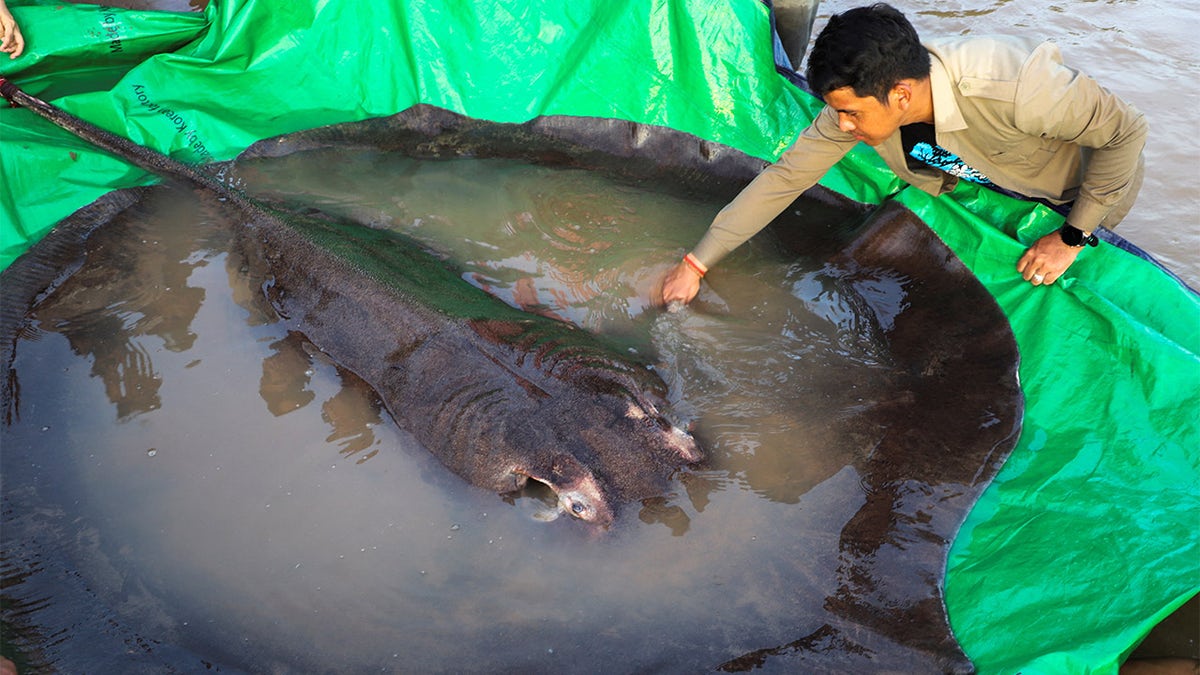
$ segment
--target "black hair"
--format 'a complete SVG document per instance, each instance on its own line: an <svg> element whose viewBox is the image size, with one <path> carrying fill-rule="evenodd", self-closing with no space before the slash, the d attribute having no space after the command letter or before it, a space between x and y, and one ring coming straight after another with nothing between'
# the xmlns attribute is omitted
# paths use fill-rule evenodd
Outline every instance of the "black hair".
<svg viewBox="0 0 1200 675"><path fill-rule="evenodd" d="M869 6L856 8L832 16L817 38L807 63L806 76L810 89L820 97L834 90L848 86L860 97L873 96L888 106L888 93L896 83L903 79L922 79L930 73L930 55L921 44L916 30L900 11L883 2Z"/></svg>

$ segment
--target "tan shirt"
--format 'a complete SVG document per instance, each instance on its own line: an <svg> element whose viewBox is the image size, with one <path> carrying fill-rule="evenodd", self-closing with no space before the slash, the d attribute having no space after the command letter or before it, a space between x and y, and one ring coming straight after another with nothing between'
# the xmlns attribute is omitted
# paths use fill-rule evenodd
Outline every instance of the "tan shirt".
<svg viewBox="0 0 1200 675"><path fill-rule="evenodd" d="M1083 74L1064 65L1056 45L1011 37L941 39L925 44L932 56L930 77L937 143L1005 189L1058 204L1074 201L1067 222L1090 233L1130 194L1137 191L1141 155L1149 128L1141 113ZM769 166L716 216L692 254L709 267L763 228L804 191L811 187L857 143L852 135L839 130L836 112L827 106L773 165ZM936 169L909 170L898 132L875 149L900 179L935 196L954 189L957 178Z"/></svg>

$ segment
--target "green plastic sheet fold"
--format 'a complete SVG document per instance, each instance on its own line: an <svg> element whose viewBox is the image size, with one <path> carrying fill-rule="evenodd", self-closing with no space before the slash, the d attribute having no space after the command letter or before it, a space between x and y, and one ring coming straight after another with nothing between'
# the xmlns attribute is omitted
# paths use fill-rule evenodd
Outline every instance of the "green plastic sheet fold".
<svg viewBox="0 0 1200 675"><path fill-rule="evenodd" d="M202 13L133 11L95 6L9 0L30 42L25 57L0 60L0 75L96 124L191 163L228 160L256 140L307 128L392 114L423 102L489 121L518 122L549 114L607 117L672 127L770 161L778 156L821 106L775 70L769 8L757 0L574 0L568 3L497 0L357 3L346 0L216 0ZM1154 624L1200 590L1200 423L1200 299L1150 262L1108 244L1085 250L1061 282L1036 289L1019 278L1014 263L1027 244L1062 223L1059 215L967 184L939 200L902 185L868 148L857 148L824 179L823 184L861 202L897 199L920 215L974 273L1005 310L1018 341L1027 410L1020 444L966 521L951 552L947 572L947 603L957 638L982 673L1111 673ZM155 178L88 147L22 109L3 109L0 120L0 268L7 265L58 221L112 189L153 182Z"/></svg>

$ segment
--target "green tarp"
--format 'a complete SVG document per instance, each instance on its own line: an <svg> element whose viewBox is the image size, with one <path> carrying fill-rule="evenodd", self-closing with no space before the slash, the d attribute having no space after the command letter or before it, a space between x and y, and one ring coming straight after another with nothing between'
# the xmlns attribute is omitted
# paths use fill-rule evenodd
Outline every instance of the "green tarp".
<svg viewBox="0 0 1200 675"><path fill-rule="evenodd" d="M531 2L527 0L353 3L346 0L216 0L202 15L9 0L30 42L25 57L0 60L0 75L90 121L188 162L226 161L257 140L301 129L392 114L423 102L489 121L520 122L545 114L610 117L672 127L768 160L776 157L816 113L820 103L778 74L773 61L769 9L757 0L716 3L700 0ZM823 184L862 202L898 199L923 217L996 298L1009 318L1021 351L1020 375L1027 405L1021 442L965 523L949 557L946 593L951 622L964 649L983 673L1111 673L1150 628L1200 589L1200 423L1200 299L1152 264L1109 244L1085 251L1059 284L1037 289L1019 279L1013 263L1027 244L1060 224L1058 215L966 184L940 200L900 184L867 148L859 148L829 174ZM0 268L6 265L62 218L111 189L154 181L142 172L97 152L22 109L0 109Z"/></svg>

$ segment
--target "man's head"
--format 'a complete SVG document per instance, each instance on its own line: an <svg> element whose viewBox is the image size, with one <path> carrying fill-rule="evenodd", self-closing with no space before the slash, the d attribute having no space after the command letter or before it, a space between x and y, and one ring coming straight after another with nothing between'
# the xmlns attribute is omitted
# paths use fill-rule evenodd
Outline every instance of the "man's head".
<svg viewBox="0 0 1200 675"><path fill-rule="evenodd" d="M930 56L920 42L916 31L901 12L883 2L865 7L855 8L833 16L817 38L807 63L806 77L813 92L823 98L831 91L849 86L858 97L874 96L886 107L889 93L896 83L905 79L922 80L930 73Z"/></svg>
<svg viewBox="0 0 1200 675"><path fill-rule="evenodd" d="M916 31L899 11L884 3L849 10L832 18L817 39L809 59L807 74L810 87L837 113L839 128L861 142L874 146L882 144L904 125L916 122L932 122L932 101L928 83L931 57L920 43Z"/></svg>

